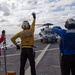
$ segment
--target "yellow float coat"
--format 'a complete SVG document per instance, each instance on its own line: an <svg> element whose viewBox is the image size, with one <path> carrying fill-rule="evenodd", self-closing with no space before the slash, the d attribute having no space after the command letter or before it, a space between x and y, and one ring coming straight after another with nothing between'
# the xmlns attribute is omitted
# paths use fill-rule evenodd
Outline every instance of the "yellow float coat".
<svg viewBox="0 0 75 75"><path fill-rule="evenodd" d="M34 37L35 25L35 18L33 21L30 29L26 29L19 32L11 38L11 40L17 47L18 43L16 41L17 38L20 38L21 40L21 47L24 48L33 48L34 44Z"/></svg>

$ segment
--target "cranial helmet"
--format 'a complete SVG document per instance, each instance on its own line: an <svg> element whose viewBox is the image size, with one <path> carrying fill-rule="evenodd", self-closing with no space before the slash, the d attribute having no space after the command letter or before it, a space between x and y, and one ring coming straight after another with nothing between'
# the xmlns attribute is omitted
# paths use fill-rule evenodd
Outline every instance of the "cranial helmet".
<svg viewBox="0 0 75 75"><path fill-rule="evenodd" d="M27 21L23 21L22 26L21 25L22 29L29 29L30 27L29 22Z"/></svg>
<svg viewBox="0 0 75 75"><path fill-rule="evenodd" d="M71 18L69 19L65 22L65 28L70 29L71 28L75 28L75 20Z"/></svg>

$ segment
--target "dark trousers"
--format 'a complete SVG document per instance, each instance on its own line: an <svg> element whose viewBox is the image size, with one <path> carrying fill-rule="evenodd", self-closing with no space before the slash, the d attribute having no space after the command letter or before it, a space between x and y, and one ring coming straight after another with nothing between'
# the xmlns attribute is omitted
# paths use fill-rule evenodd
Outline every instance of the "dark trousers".
<svg viewBox="0 0 75 75"><path fill-rule="evenodd" d="M26 70L24 70L27 59L28 58L30 63L31 69L31 75L36 75L35 66L35 53L34 53L32 48L22 48L22 50L20 60L20 75L24 75L25 71Z"/></svg>
<svg viewBox="0 0 75 75"><path fill-rule="evenodd" d="M61 75L70 75L71 72L71 75L75 75L75 55L64 55L62 56L61 57Z"/></svg>

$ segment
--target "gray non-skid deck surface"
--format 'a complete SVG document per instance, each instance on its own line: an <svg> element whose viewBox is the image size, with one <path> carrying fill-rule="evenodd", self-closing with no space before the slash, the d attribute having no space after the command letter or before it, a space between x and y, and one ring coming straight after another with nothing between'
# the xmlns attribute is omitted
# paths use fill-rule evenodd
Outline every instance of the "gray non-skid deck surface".
<svg viewBox="0 0 75 75"><path fill-rule="evenodd" d="M60 75L60 65L59 54L58 43L52 43L44 55L41 60L36 67L36 71L37 75L41 75L42 73L46 73L48 75ZM16 73L16 75L19 75L20 59L20 53L21 51L20 50L16 50L16 48L13 48L6 51L7 57L6 58L7 62L6 60L7 64L7 71L15 71ZM36 48L34 48L35 53L36 51L36 55L35 59L38 57L41 52L48 44L49 43L42 43L38 40L39 41L35 41L35 44ZM4 65L4 58L5 57L1 57L2 61L2 66L0 66L4 69L5 68ZM26 64L25 71L29 66L29 62L28 59ZM0 72L0 75L5 75L4 72L4 70ZM3 56L3 52L2 51L2 56Z"/></svg>

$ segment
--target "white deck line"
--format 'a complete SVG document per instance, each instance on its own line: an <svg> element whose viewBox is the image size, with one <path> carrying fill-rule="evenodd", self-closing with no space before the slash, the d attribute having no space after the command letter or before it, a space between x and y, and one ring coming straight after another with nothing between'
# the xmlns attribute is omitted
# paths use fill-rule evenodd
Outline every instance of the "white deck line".
<svg viewBox="0 0 75 75"><path fill-rule="evenodd" d="M8 57L17 56L21 54L19 53L15 53L17 54L11 54L5 56ZM58 49L60 48L53 48L51 49L47 49L47 51L53 51ZM36 52L42 52L44 50L41 50L37 51L39 50L35 51ZM0 56L0 57L4 57L4 55Z"/></svg>
<svg viewBox="0 0 75 75"><path fill-rule="evenodd" d="M49 43L44 49L44 51L43 49L39 56L35 59L36 65L37 66L40 61L49 47L50 45ZM30 69L30 65L25 72L25 75L31 75Z"/></svg>
<svg viewBox="0 0 75 75"><path fill-rule="evenodd" d="M36 65L36 67L44 55L46 51L53 51L58 49L60 48L55 48L49 49L47 48L51 45L49 44L43 49L45 50L41 50L37 51L39 50L35 51L36 52L41 52L39 56L35 59ZM17 56L21 54L19 53L15 54L11 54L5 56L7 57L11 57L9 56L13 57L11 56ZM26 75L30 75L30 67L28 67L25 73ZM60 65L51 65L51 67L61 68L60 67ZM6 63L9 65L15 65L12 63ZM4 55L0 56L3 57L4 57ZM3 62L2 64L4 64Z"/></svg>

